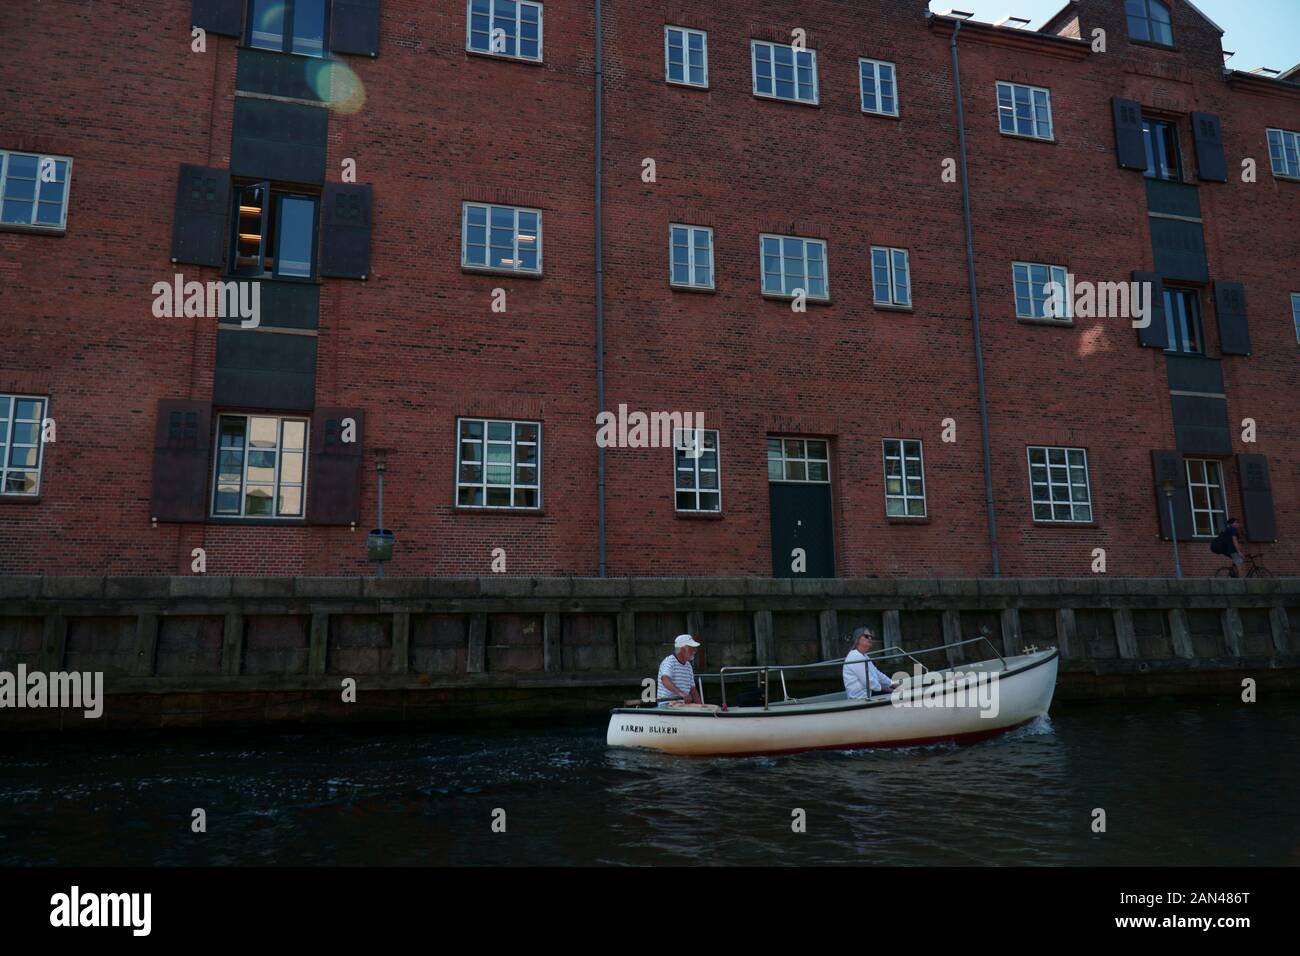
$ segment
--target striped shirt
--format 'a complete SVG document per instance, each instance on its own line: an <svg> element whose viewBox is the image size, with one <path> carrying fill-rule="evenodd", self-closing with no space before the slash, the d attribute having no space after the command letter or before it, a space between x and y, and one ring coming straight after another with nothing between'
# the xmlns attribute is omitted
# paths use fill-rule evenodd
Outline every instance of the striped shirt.
<svg viewBox="0 0 1300 956"><path fill-rule="evenodd" d="M663 685L663 678L668 677L677 688L686 695L693 689L695 681L693 667L690 663L683 663L679 661L675 654L670 654L661 663L658 673L658 691L657 698L660 707L677 697Z"/></svg>

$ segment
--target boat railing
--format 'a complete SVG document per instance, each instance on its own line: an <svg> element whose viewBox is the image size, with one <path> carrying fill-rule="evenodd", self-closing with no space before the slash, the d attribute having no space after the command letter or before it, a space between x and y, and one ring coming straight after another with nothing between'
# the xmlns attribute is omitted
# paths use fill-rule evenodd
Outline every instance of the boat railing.
<svg viewBox="0 0 1300 956"><path fill-rule="evenodd" d="M770 705L770 677L772 673L778 673L784 702L790 701L786 680L786 673L794 671L812 671L820 669L843 668L847 662L842 658L806 664L784 665L730 665L722 667L718 672L697 675L696 684L700 697L700 702L704 704L704 679L718 679L720 683L721 707L726 708L726 681L729 676L734 680L738 677L755 676L760 677L763 688L763 709L768 709ZM986 635L973 638L944 644L911 652L898 645L865 655L862 664L866 668L866 661L874 662L897 658L905 658L914 662L924 674L931 670L915 656L980 643L986 644L1001 663L1004 671L1007 667L1006 659Z"/></svg>

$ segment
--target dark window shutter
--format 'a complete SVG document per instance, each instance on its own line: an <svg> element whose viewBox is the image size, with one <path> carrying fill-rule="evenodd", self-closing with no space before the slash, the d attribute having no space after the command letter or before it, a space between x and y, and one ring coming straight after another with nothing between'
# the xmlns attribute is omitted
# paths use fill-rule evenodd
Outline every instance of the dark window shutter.
<svg viewBox="0 0 1300 956"><path fill-rule="evenodd" d="M1162 278L1158 273L1134 271L1132 275L1133 283L1150 285L1150 322L1146 327L1137 329L1140 344L1145 347L1164 349L1169 348L1168 333L1164 304L1164 290Z"/></svg>
<svg viewBox="0 0 1300 956"><path fill-rule="evenodd" d="M192 25L202 28L210 33L238 37L242 36L243 11L247 0L192 0Z"/></svg>
<svg viewBox="0 0 1300 956"><path fill-rule="evenodd" d="M1194 145L1197 161L1199 179L1207 181L1227 182L1227 174L1221 125L1219 118L1213 114L1193 112L1191 116Z"/></svg>
<svg viewBox="0 0 1300 956"><path fill-rule="evenodd" d="M329 183L325 185L323 197L324 209L320 269L320 276L327 277L366 279L369 271L369 252L371 225L372 191L370 186Z"/></svg>
<svg viewBox="0 0 1300 956"><path fill-rule="evenodd" d="M378 54L379 32L380 0L334 0L331 27L331 52L357 54L374 57Z"/></svg>
<svg viewBox="0 0 1300 956"><path fill-rule="evenodd" d="M210 403L186 400L163 399L158 402L152 480L151 517L161 521L184 522L199 522L206 519L211 412Z"/></svg>
<svg viewBox="0 0 1300 956"><path fill-rule="evenodd" d="M308 488L308 519L310 523L326 525L347 525L359 520L361 470L363 459L363 411L359 409L337 408L317 408L312 417L310 478ZM344 442L345 421L350 418L355 421L355 441Z"/></svg>
<svg viewBox="0 0 1300 956"><path fill-rule="evenodd" d="M1251 349L1244 289L1241 283L1216 281L1214 288L1220 350L1224 355L1251 355Z"/></svg>
<svg viewBox="0 0 1300 956"><path fill-rule="evenodd" d="M1246 537L1253 542L1274 542L1278 540L1267 457L1256 454L1243 454L1237 456L1241 500Z"/></svg>
<svg viewBox="0 0 1300 956"><path fill-rule="evenodd" d="M1170 502L1165 493L1164 483L1170 480L1174 482L1173 507L1179 541L1190 540L1193 534L1193 522L1187 483L1186 468L1182 454L1176 451L1152 451L1155 490L1161 537L1170 541Z"/></svg>
<svg viewBox="0 0 1300 956"><path fill-rule="evenodd" d="M171 256L172 262L221 267L224 261L227 242L226 225L230 204L231 190L228 170L181 164L179 175L173 226Z"/></svg>
<svg viewBox="0 0 1300 956"><path fill-rule="evenodd" d="M1147 163L1145 141L1142 124L1141 106L1138 102L1115 97L1112 101L1117 154L1119 165L1123 168L1146 171Z"/></svg>

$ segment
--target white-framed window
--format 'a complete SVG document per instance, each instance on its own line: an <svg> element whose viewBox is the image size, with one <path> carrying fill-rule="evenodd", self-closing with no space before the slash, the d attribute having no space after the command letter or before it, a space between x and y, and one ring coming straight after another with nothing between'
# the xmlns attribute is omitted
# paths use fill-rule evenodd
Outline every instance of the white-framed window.
<svg viewBox="0 0 1300 956"><path fill-rule="evenodd" d="M670 280L672 285L685 288L714 289L713 258L713 232L712 228L677 224L670 224Z"/></svg>
<svg viewBox="0 0 1300 956"><path fill-rule="evenodd" d="M535 510L541 505L541 422L468 418L459 418L458 422L457 505L464 508Z"/></svg>
<svg viewBox="0 0 1300 956"><path fill-rule="evenodd" d="M1269 149L1273 172L1275 176L1293 179L1300 179L1300 132L1269 128L1267 132Z"/></svg>
<svg viewBox="0 0 1300 956"><path fill-rule="evenodd" d="M883 444L886 514L891 517L926 517L926 506L922 444L920 440L884 439Z"/></svg>
<svg viewBox="0 0 1300 956"><path fill-rule="evenodd" d="M0 150L0 227L7 225L27 226L39 229L60 230L65 229L72 161L70 157L26 153Z"/></svg>
<svg viewBox="0 0 1300 956"><path fill-rule="evenodd" d="M463 231L462 264L465 268L540 274L542 270L541 210L508 206L466 202L463 208Z"/></svg>
<svg viewBox="0 0 1300 956"><path fill-rule="evenodd" d="M1050 91L1044 88L999 81L996 85L1000 128L1003 133L1049 140L1053 138Z"/></svg>
<svg viewBox="0 0 1300 956"><path fill-rule="evenodd" d="M768 437L767 442L769 480L773 482L784 482L825 484L830 482L829 454L828 441L821 439L808 439L793 437Z"/></svg>
<svg viewBox="0 0 1300 956"><path fill-rule="evenodd" d="M1300 293L1292 293L1290 297L1294 325L1298 344L1300 344Z"/></svg>
<svg viewBox="0 0 1300 956"><path fill-rule="evenodd" d="M1033 517L1037 522L1074 523L1088 523L1093 520L1086 450L1078 448L1031 446L1027 448Z"/></svg>
<svg viewBox="0 0 1300 956"><path fill-rule="evenodd" d="M895 65L890 62L859 58L860 76L861 107L863 112L891 116L899 116Z"/></svg>
<svg viewBox="0 0 1300 956"><path fill-rule="evenodd" d="M467 19L467 50L504 57L538 62L542 61L543 25L543 4L530 0L469 0Z"/></svg>
<svg viewBox="0 0 1300 956"><path fill-rule="evenodd" d="M217 428L212 511L215 517L304 518L309 422L302 418L256 415L220 414Z"/></svg>
<svg viewBox="0 0 1300 956"><path fill-rule="evenodd" d="M0 394L0 496L29 497L39 495L43 462L42 424L45 417L46 399L39 396L12 394Z"/></svg>
<svg viewBox="0 0 1300 956"><path fill-rule="evenodd" d="M1159 0L1126 0L1125 4L1130 38L1134 40L1146 41L1166 46L1173 46L1173 37L1170 11L1167 5Z"/></svg>
<svg viewBox="0 0 1300 956"><path fill-rule="evenodd" d="M907 307L912 305L909 260L908 250L883 247L871 247L874 300L877 305L889 305Z"/></svg>
<svg viewBox="0 0 1300 956"><path fill-rule="evenodd" d="M678 512L721 512L719 431L703 429L693 433L678 429L674 433L675 491L675 507ZM696 441L700 442L698 455L694 455Z"/></svg>
<svg viewBox="0 0 1300 956"><path fill-rule="evenodd" d="M755 95L803 103L818 104L818 86L815 50L797 49L791 46L752 39L753 91Z"/></svg>
<svg viewBox="0 0 1300 956"><path fill-rule="evenodd" d="M1017 318L1071 320L1072 308L1068 294L1068 267L1038 263L1014 262L1013 272L1016 312Z"/></svg>
<svg viewBox="0 0 1300 956"><path fill-rule="evenodd" d="M824 301L829 299L826 241L771 234L761 234L760 242L763 294L794 297L801 289L809 299Z"/></svg>
<svg viewBox="0 0 1300 956"><path fill-rule="evenodd" d="M1211 538L1216 536L1227 523L1226 501L1221 464L1217 460L1188 458L1186 462L1188 488L1193 521L1193 535L1198 538Z"/></svg>
<svg viewBox="0 0 1300 956"><path fill-rule="evenodd" d="M665 79L670 83L704 88L708 85L707 35L705 31L675 26L665 26Z"/></svg>

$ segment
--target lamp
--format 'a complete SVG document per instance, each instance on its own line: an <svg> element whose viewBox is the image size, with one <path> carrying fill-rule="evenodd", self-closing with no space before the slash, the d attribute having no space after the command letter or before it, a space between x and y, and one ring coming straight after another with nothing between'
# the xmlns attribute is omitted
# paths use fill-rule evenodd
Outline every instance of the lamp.
<svg viewBox="0 0 1300 956"><path fill-rule="evenodd" d="M1176 521L1173 499L1176 486L1172 479L1166 479L1160 484L1166 497L1168 510L1174 559L1175 574L1176 578L1181 579L1182 575L1178 545Z"/></svg>
<svg viewBox="0 0 1300 956"><path fill-rule="evenodd" d="M383 514L383 489L388 455L391 450L387 448L373 448L377 477L378 499L378 527L370 532L367 537L368 559L377 563L376 577L384 577L384 562L392 559L395 535L384 527Z"/></svg>

